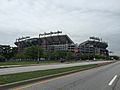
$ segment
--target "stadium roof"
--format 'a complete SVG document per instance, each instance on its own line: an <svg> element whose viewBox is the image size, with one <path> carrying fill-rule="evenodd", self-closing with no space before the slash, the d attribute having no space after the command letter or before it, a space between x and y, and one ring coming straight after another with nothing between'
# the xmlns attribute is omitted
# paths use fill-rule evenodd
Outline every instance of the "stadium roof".
<svg viewBox="0 0 120 90"><path fill-rule="evenodd" d="M83 45L89 46L93 45L95 47L103 48L107 48L108 46L109 45L105 42L95 41L88 40L84 42L79 45L80 46L85 46Z"/></svg>
<svg viewBox="0 0 120 90"><path fill-rule="evenodd" d="M41 37L40 39L38 38L31 38L21 41L19 41L15 42L15 45L23 47L26 47L34 45L38 45L39 42L39 45L52 45L65 44L70 44L75 43L66 35L55 35L57 36L53 36Z"/></svg>

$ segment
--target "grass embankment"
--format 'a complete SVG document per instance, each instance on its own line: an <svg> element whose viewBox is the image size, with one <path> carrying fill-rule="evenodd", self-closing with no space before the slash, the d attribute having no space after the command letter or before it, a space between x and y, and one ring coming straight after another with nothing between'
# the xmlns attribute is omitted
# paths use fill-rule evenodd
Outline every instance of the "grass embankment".
<svg viewBox="0 0 120 90"><path fill-rule="evenodd" d="M84 69L97 67L99 65L95 64L91 64L93 65L88 65L78 66L63 68L55 69L43 70L37 71L27 72L14 74L2 75L0 75L0 85L11 83L25 80L36 78L45 76L57 74L61 73L68 72L76 70L79 70L77 71Z"/></svg>
<svg viewBox="0 0 120 90"><path fill-rule="evenodd" d="M0 66L9 65L24 65L37 64L48 64L57 63L61 63L58 61L39 61L39 63L36 61L9 61L7 62L0 62Z"/></svg>

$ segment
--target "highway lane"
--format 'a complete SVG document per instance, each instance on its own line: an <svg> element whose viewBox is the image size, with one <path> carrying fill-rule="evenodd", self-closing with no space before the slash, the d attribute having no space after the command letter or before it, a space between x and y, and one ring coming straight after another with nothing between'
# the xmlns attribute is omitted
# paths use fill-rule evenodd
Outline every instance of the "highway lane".
<svg viewBox="0 0 120 90"><path fill-rule="evenodd" d="M73 74L67 75L60 77L47 80L39 82L38 82L31 84L19 87L13 90L120 90L120 82L119 78L120 74L120 62L117 62L109 65L108 65L92 69L84 71L78 72Z"/></svg>
<svg viewBox="0 0 120 90"><path fill-rule="evenodd" d="M51 69L60 68L69 67L82 65L93 64L107 62L111 62L109 61L95 61L91 62L83 62L77 63L63 64L56 64L44 65L40 65L30 66L20 67L8 68L0 69L0 75L9 74L17 73L24 72L35 71L40 70L44 70Z"/></svg>

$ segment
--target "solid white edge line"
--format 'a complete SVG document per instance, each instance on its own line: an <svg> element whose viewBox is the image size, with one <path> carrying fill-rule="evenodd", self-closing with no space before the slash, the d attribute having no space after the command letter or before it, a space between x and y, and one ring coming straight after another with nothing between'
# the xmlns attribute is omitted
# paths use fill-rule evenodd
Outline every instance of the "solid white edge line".
<svg viewBox="0 0 120 90"><path fill-rule="evenodd" d="M108 85L111 86L117 77L117 75L115 75L109 83Z"/></svg>

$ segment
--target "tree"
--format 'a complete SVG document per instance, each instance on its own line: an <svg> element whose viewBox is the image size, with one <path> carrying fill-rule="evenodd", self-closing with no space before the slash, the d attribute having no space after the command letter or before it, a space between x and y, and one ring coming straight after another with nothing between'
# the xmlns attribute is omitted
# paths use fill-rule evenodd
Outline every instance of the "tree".
<svg viewBox="0 0 120 90"><path fill-rule="evenodd" d="M12 47L8 46L8 47L4 49L4 53L2 53L2 57L3 56L8 60L14 57L17 52L17 47Z"/></svg>
<svg viewBox="0 0 120 90"><path fill-rule="evenodd" d="M4 62L5 61L5 57L1 55L0 56L0 62Z"/></svg>
<svg viewBox="0 0 120 90"><path fill-rule="evenodd" d="M20 59L25 59L26 57L24 53L17 53L15 56L15 58Z"/></svg>
<svg viewBox="0 0 120 90"><path fill-rule="evenodd" d="M73 59L74 58L74 54L71 52L67 52L66 59L69 60Z"/></svg>
<svg viewBox="0 0 120 90"><path fill-rule="evenodd" d="M49 51L44 54L44 57L48 59L49 60L53 60L66 59L67 52L65 51L61 51L57 50L55 51Z"/></svg>
<svg viewBox="0 0 120 90"><path fill-rule="evenodd" d="M111 58L109 59L112 59L119 60L120 58L119 56L113 55L109 57Z"/></svg>
<svg viewBox="0 0 120 90"><path fill-rule="evenodd" d="M54 51L54 56L55 54L56 59L65 59L66 58L67 52L65 51Z"/></svg>
<svg viewBox="0 0 120 90"><path fill-rule="evenodd" d="M24 52L25 56L30 59L34 59L41 58L43 55L43 50L40 46L36 45L34 46L32 46L25 49Z"/></svg>

